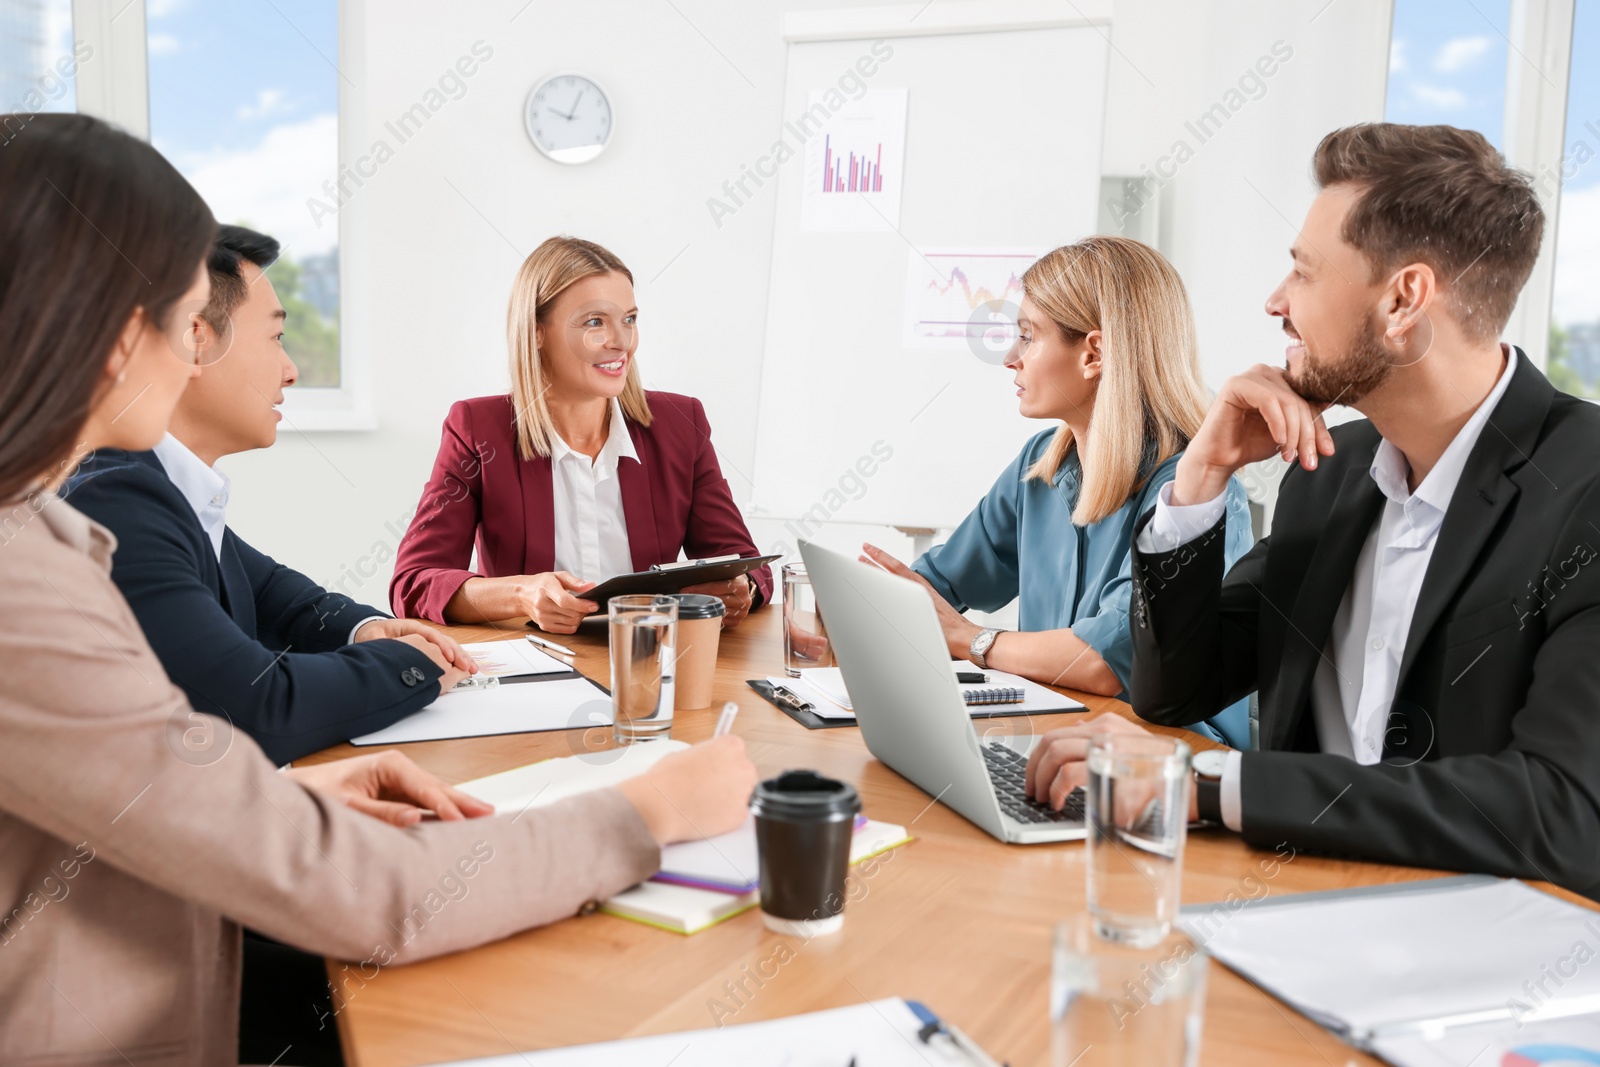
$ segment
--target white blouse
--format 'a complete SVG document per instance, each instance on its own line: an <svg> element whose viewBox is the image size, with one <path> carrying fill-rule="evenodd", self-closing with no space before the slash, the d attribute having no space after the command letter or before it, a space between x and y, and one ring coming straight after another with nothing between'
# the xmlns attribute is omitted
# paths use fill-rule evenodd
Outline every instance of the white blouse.
<svg viewBox="0 0 1600 1067"><path fill-rule="evenodd" d="M554 566L557 571L567 571L581 579L596 582L634 570L617 471L623 459L640 462L618 401L613 397L607 441L594 459L573 450L553 429L551 460L553 488Z"/></svg>

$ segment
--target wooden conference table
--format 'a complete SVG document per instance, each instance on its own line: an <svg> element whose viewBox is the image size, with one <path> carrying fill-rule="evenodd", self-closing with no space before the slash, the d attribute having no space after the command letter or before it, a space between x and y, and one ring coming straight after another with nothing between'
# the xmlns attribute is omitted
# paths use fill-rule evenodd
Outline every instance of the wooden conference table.
<svg viewBox="0 0 1600 1067"><path fill-rule="evenodd" d="M678 713L672 736L692 742L709 737L724 700L742 706L736 725L763 777L787 768L809 767L857 785L869 817L908 826L915 839L880 862L849 904L842 932L807 944L766 930L754 909L688 938L602 913L576 917L480 948L379 973L364 983L343 979L338 1025L350 1067L401 1067L714 1026L713 1003L727 1023L742 1023L898 996L924 1001L1012 1067L1049 1063L1050 946L1054 924L1084 910L1084 849L1080 843L1009 847L994 840L871 757L857 728L808 730L757 696L744 680L783 672L779 612L767 608L721 637L714 702L708 710ZM1268 994L1213 963L1205 1013L1202 1063L1216 1067L1376 1064ZM1286 862L1272 851L1251 849L1231 833L1207 830L1189 836L1183 883L1185 904L1430 878L1432 871L1299 855ZM574 730L401 745L416 762L452 783L611 743L609 726L580 735ZM604 627L590 623L579 634L556 639L579 652L577 668L605 685L608 672ZM1037 733L1081 718L1081 714L994 719L979 728L1001 733ZM450 627L459 641L522 639L518 620L493 627ZM1074 692L1090 709L1133 716L1126 703ZM342 744L308 759L315 762L363 752ZM1157 728L1202 748L1214 745L1186 731ZM752 992L730 998L729 981Z"/></svg>

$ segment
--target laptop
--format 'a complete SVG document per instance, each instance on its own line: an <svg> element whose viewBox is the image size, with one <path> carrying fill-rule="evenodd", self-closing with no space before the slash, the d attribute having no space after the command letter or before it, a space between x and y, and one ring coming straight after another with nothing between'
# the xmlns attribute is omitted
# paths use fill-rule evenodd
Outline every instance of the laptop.
<svg viewBox="0 0 1600 1067"><path fill-rule="evenodd" d="M880 761L994 837L1010 843L1033 844L1086 838L1081 790L1073 792L1061 813L1030 800L1025 793L1025 764L1037 737L980 738L964 702L929 592L919 584L803 540L800 549L867 747Z"/></svg>

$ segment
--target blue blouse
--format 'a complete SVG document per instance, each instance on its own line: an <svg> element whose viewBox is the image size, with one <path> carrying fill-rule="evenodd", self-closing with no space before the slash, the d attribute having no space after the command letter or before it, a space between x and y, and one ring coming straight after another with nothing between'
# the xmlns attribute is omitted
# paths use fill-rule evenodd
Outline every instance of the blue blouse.
<svg viewBox="0 0 1600 1067"><path fill-rule="evenodd" d="M1178 455L1163 461L1120 509L1090 527L1075 526L1070 518L1079 496L1081 470L1075 449L1068 453L1052 484L1025 478L1025 471L1044 453L1055 432L1052 428L1033 437L948 540L919 557L912 565L957 610L995 611L1019 598L1019 630L1036 631L1069 628L1100 655L1123 684L1123 700L1131 670L1132 642L1129 621L1132 540L1137 519L1155 505L1160 488L1174 479ZM1245 493L1236 479L1230 480L1227 492L1225 559L1228 567L1251 548L1254 541ZM1238 749L1249 748L1248 700L1241 701L1193 728Z"/></svg>

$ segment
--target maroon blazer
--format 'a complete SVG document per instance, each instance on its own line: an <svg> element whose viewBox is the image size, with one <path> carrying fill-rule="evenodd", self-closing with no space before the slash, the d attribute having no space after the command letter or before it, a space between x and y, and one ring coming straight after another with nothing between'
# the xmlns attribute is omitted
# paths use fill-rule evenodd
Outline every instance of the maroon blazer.
<svg viewBox="0 0 1600 1067"><path fill-rule="evenodd" d="M445 419L440 450L417 511L399 547L390 592L395 615L444 622L444 606L470 577L544 573L554 569L553 483L549 458L521 459L517 448L512 400L507 394L457 401ZM681 551L694 558L731 554L758 554L718 463L703 406L693 397L663 392L646 392L653 420L649 427L626 421L639 460L621 459L618 476L634 570L677 560ZM772 574L766 566L752 572L758 605L771 600ZM475 541L479 569L468 570Z"/></svg>

